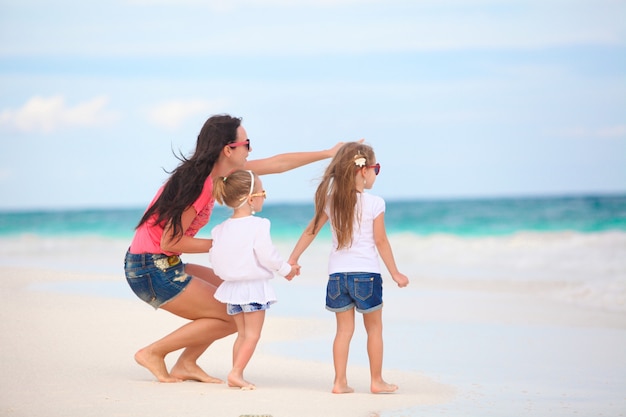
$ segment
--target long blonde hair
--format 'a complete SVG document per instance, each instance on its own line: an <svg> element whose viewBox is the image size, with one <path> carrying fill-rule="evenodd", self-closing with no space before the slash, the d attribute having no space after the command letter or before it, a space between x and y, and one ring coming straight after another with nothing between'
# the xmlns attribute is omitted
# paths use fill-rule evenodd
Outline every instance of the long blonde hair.
<svg viewBox="0 0 626 417"><path fill-rule="evenodd" d="M355 178L358 169L374 164L375 155L372 147L358 142L348 142L339 149L329 164L315 193L315 214L313 222L313 234L318 229L321 217L328 203L330 214L330 222L336 234L338 242L338 249L350 247L352 243L354 223L358 216L356 212L357 194Z"/></svg>

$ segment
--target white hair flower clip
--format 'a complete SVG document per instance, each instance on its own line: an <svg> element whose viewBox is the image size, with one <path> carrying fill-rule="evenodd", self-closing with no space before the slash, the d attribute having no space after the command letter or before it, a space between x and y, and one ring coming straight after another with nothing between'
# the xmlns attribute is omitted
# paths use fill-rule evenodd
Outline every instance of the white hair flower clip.
<svg viewBox="0 0 626 417"><path fill-rule="evenodd" d="M355 158L354 162L356 166L361 167L365 166L366 162L366 158L360 155L355 155L356 160Z"/></svg>

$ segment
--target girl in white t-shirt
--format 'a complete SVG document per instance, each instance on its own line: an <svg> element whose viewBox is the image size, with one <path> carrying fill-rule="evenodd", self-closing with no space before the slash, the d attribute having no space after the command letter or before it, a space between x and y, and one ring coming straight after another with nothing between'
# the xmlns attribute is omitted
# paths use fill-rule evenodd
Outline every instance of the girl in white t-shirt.
<svg viewBox="0 0 626 417"><path fill-rule="evenodd" d="M217 202L233 208L233 215L225 221L214 227L211 233L213 243L209 256L214 272L224 281L217 289L214 296L219 301L227 304L227 313L234 318L238 333L233 350L233 367L228 376L228 386L254 390L255 386L243 378L243 371L251 358L261 334L266 309L277 300L269 281L277 273L291 280L299 269L298 265L291 265L284 261L272 243L270 232L270 223L268 219L252 216L262 210L266 193L262 188L261 180L252 171L238 170L225 177L218 177L214 180L213 193Z"/></svg>
<svg viewBox="0 0 626 417"><path fill-rule="evenodd" d="M372 148L359 142L349 142L340 148L327 168L315 195L315 216L303 233L290 256L289 263L297 264L300 256L313 240L326 222L330 219L333 245L329 259L329 279L327 287L326 308L336 314L337 329L333 347L335 375L332 393L350 393L354 390L347 384L347 365L350 342L354 331L355 310L362 313L368 339L367 346L370 364L371 382L371 393L387 393L396 391L398 387L383 380L382 375L383 344L382 333L382 282L378 258L380 256L392 277L399 287L407 287L409 279L398 271L384 225L385 202L382 198L363 192L372 188L380 169Z"/></svg>

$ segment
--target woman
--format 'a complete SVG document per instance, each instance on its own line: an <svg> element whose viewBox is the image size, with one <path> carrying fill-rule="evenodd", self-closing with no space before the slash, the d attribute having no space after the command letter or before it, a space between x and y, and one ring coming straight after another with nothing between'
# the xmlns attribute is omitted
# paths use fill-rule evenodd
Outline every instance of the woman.
<svg viewBox="0 0 626 417"><path fill-rule="evenodd" d="M284 172L313 162L332 157L341 144L325 151L280 154L266 159L246 161L251 150L250 141L240 119L226 115L217 115L209 118L201 129L194 154L189 158L181 158L181 163L157 193L138 225L135 235L125 259L125 270L127 281L137 296L151 305L191 321L168 335L141 349L135 355L135 360L147 369L161 382L175 382L189 380L218 383L224 382L209 375L197 365L197 359L214 341L236 332L236 326L223 305L214 298L215 291L222 281L208 267L182 263L178 255L184 253L208 253L212 244L212 240L195 237L197 231L208 223L214 205L212 178L226 175L236 169L252 170L260 175ZM168 373L165 363L165 355L184 348L178 360Z"/></svg>

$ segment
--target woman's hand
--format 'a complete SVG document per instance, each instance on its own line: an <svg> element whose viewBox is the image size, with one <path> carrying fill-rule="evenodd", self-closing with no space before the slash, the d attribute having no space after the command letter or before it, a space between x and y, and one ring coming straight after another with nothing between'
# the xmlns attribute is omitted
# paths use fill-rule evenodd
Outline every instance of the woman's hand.
<svg viewBox="0 0 626 417"><path fill-rule="evenodd" d="M332 158L342 146L346 144L348 142L338 142L336 145L326 151L329 153L329 157ZM362 138L355 142L362 143L363 143L365 139L363 138Z"/></svg>
<svg viewBox="0 0 626 417"><path fill-rule="evenodd" d="M168 224L164 229L160 244L161 249L163 252L174 253L208 253L212 246L212 239L198 238L184 235L185 231L189 228L196 216L196 212L192 205L183 212L181 219L182 235L174 236L171 224Z"/></svg>

